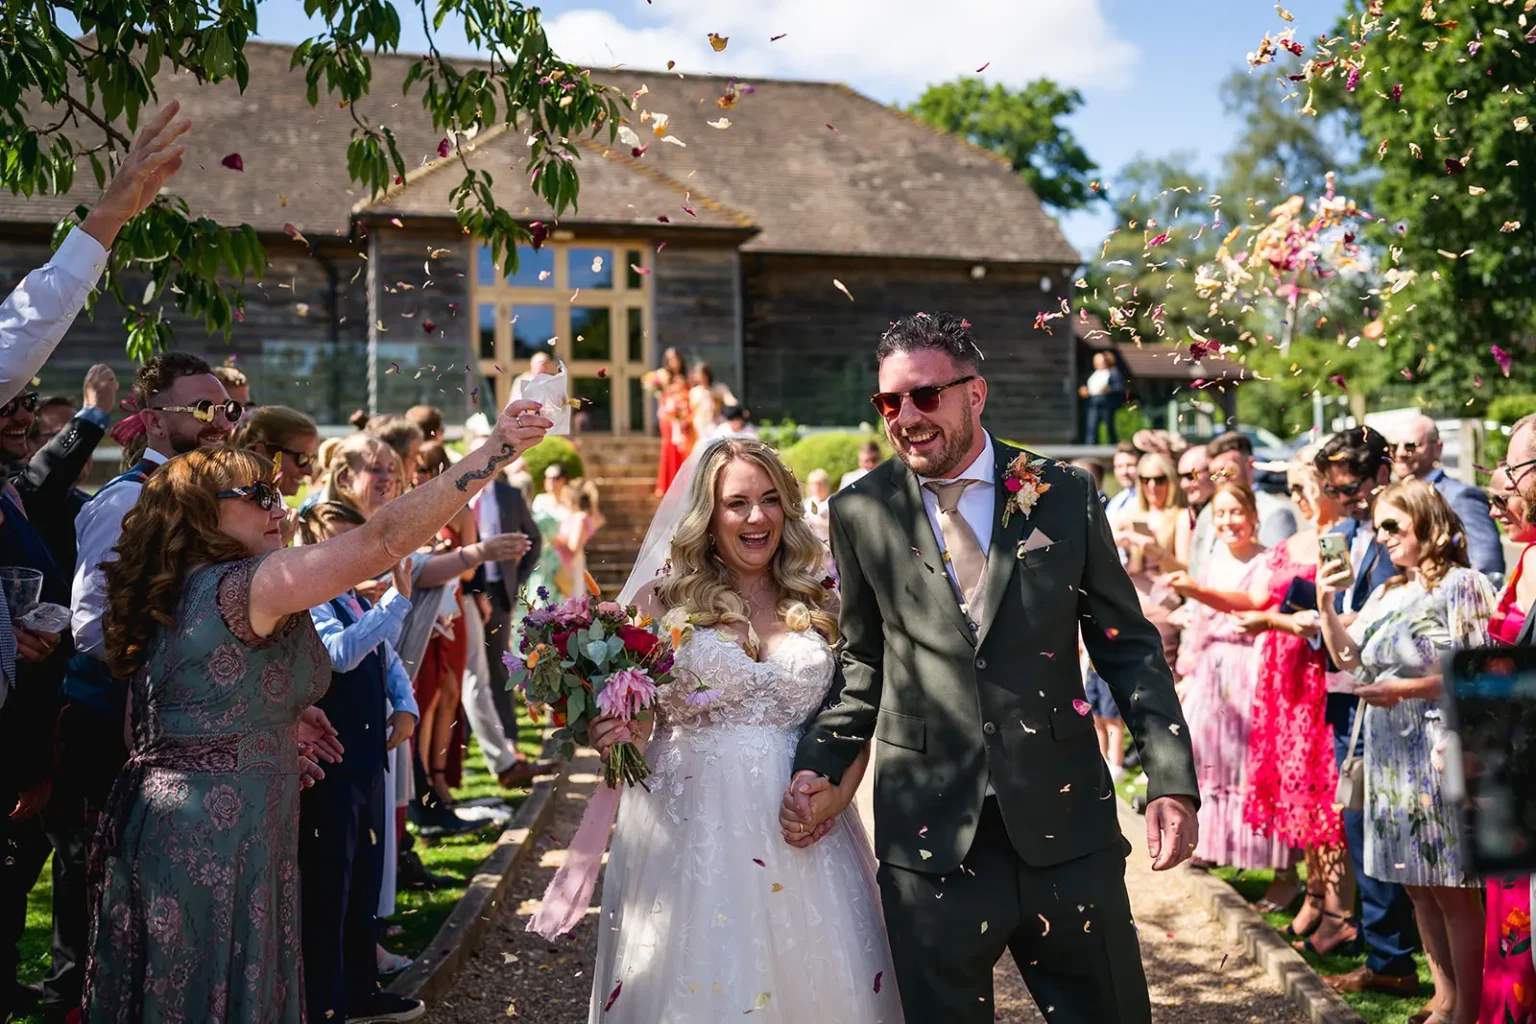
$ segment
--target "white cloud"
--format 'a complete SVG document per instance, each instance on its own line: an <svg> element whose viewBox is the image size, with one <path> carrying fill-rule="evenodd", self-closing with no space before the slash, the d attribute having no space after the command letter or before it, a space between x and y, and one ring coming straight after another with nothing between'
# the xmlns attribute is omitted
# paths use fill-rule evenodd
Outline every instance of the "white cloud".
<svg viewBox="0 0 1536 1024"><path fill-rule="evenodd" d="M604 9L574 9L548 19L547 30L557 52L567 60L598 66L665 67L668 60L677 61L677 71L844 81L881 100L909 100L927 85L969 74L989 63L981 77L1015 87L1042 76L1066 86L1124 88L1130 84L1137 57L1136 45L1116 36L1104 18L1100 0L853 0L759 0L724 5L717 0L670 0L652 5L633 0L632 13L622 22ZM731 40L725 52L714 53L705 36L712 31Z"/></svg>

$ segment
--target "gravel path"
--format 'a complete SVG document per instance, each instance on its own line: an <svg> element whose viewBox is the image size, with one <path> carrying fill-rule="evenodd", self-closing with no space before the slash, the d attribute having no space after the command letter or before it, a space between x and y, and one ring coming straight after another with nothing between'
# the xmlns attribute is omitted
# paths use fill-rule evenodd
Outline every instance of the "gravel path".
<svg viewBox="0 0 1536 1024"><path fill-rule="evenodd" d="M582 1024L586 1019L601 888L595 894L587 917L567 939L552 945L524 931L528 916L542 894L576 828L596 779L596 759L578 759L555 795L557 806L549 828L537 840L532 861L514 884L500 916L454 986L453 994L429 1014L430 1024L489 1024L515 1018L533 1024ZM1304 1019L1237 944L1230 942L1175 878L1152 875L1144 849L1141 818L1126 817L1127 832L1138 851L1131 856L1127 873L1157 1024L1302 1024ZM1005 956L995 971L998 1022L1042 1022L1010 957Z"/></svg>

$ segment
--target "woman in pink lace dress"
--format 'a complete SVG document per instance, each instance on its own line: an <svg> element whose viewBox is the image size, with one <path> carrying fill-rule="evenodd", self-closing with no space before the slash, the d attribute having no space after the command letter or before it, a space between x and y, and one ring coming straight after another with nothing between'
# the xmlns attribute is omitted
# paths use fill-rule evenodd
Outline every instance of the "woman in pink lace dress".
<svg viewBox="0 0 1536 1024"><path fill-rule="evenodd" d="M1331 730L1325 720L1327 677L1324 653L1307 641L1315 632L1316 614L1306 600L1291 608L1283 602L1294 580L1316 581L1319 536L1342 518L1342 506L1323 491L1308 452L1302 452L1287 471L1291 498L1311 525L1273 550L1267 561L1267 588L1254 594L1256 609L1240 614L1245 629L1260 637L1260 672L1254 696L1247 762L1249 785L1244 806L1244 822L1255 831L1304 850L1307 869L1306 900L1290 926L1292 936L1313 936L1301 945L1322 955L1358 941L1358 929L1352 921L1354 890L1345 852L1342 822L1335 805L1337 774ZM1276 910L1286 894L1280 893L1261 909Z"/></svg>

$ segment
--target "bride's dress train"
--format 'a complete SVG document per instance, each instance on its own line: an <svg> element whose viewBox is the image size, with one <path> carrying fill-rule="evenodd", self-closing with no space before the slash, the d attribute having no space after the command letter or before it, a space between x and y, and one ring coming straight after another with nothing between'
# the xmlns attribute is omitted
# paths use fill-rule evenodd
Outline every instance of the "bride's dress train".
<svg viewBox="0 0 1536 1024"><path fill-rule="evenodd" d="M875 880L875 862L856 813L848 811L822 841L803 851L785 844L776 823L802 726L825 700L835 665L826 641L813 631L788 635L762 663L751 659L735 640L715 630L699 629L678 654L679 683L661 690L655 732L645 753L653 771L649 792L637 787L624 792L606 869L589 1021L593 1024L715 1024L753 1011L751 1020L803 1024L900 1024L901 1016ZM706 707L686 704L695 676L721 695Z"/></svg>

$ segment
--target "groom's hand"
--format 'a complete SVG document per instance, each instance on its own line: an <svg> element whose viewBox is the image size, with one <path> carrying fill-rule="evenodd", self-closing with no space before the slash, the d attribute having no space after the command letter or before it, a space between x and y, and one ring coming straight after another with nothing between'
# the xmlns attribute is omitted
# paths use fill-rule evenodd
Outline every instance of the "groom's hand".
<svg viewBox="0 0 1536 1024"><path fill-rule="evenodd" d="M1149 853L1153 860L1152 869L1156 871L1169 870L1190 857L1195 849L1199 838L1198 822L1193 799L1183 795L1161 797L1149 803L1146 809L1147 837Z"/></svg>
<svg viewBox="0 0 1536 1024"><path fill-rule="evenodd" d="M780 825L784 839L790 845L803 849L812 845L826 835L832 827L834 816L826 816L818 822L817 811L819 804L823 812L831 802L835 788L829 780L815 772L801 771L794 776L781 802Z"/></svg>

